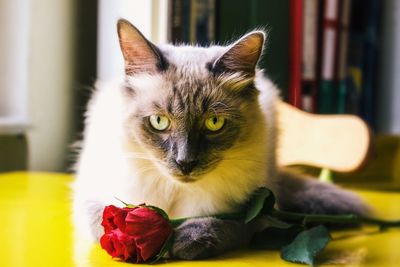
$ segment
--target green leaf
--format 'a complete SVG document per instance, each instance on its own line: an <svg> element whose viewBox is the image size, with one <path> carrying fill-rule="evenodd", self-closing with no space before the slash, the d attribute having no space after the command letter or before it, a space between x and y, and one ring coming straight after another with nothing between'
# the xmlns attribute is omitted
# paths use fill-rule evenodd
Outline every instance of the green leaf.
<svg viewBox="0 0 400 267"><path fill-rule="evenodd" d="M115 196L114 197L115 199L119 201L124 205L129 208L134 207L134 205L130 204L127 203L120 199Z"/></svg>
<svg viewBox="0 0 400 267"><path fill-rule="evenodd" d="M151 264L153 264L159 261L171 248L173 244L174 238L174 233L172 232L169 236L168 238L164 244L160 251L150 263Z"/></svg>
<svg viewBox="0 0 400 267"><path fill-rule="evenodd" d="M290 262L301 263L310 265L314 265L314 261L319 252L323 250L331 239L329 232L325 226L320 225L299 233L292 243L282 248L281 253L281 258L285 260Z"/></svg>
<svg viewBox="0 0 400 267"><path fill-rule="evenodd" d="M293 226L293 224L287 223L281 220L271 216L266 215L264 219L265 219L269 226L272 227L282 229L287 229Z"/></svg>
<svg viewBox="0 0 400 267"><path fill-rule="evenodd" d="M248 206L245 217L245 223L248 223L258 216L261 212L261 211L266 214L269 214L273 207L275 203L275 198L273 194L269 189L263 187L261 188L260 188L253 194L248 203Z"/></svg>

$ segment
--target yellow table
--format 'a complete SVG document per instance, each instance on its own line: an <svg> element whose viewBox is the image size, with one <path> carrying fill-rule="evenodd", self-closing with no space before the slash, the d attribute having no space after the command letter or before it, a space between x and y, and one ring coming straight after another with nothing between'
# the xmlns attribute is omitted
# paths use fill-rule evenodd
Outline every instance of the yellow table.
<svg viewBox="0 0 400 267"><path fill-rule="evenodd" d="M131 266L124 263L113 260L97 245L87 243L74 236L72 225L70 221L71 201L71 195L70 184L73 178L69 175L41 173L11 173L0 175L0 267L34 266ZM322 254L319 260L323 265L356 266L400 266L400 230L394 229L380 234L373 228L366 228L362 231L340 231L333 234L334 239ZM256 251L244 250L232 252L218 258L205 261L178 261L170 262L166 266L256 266L297 266L281 260L278 251ZM400 193L388 192L361 191L359 192L377 211L377 216L388 219L400 219Z"/></svg>

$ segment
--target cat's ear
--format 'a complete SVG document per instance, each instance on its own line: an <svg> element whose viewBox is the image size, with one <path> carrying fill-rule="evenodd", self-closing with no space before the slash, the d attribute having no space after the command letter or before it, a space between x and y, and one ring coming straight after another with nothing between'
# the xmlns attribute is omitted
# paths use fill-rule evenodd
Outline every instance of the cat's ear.
<svg viewBox="0 0 400 267"><path fill-rule="evenodd" d="M125 64L125 71L127 75L131 75L137 73L143 72L147 72L151 73L165 69L167 65L165 59L157 47L144 37L142 33L134 26L128 21L123 19L120 19L117 26L119 41L122 53L124 58Z"/></svg>
<svg viewBox="0 0 400 267"><path fill-rule="evenodd" d="M254 31L245 35L237 41L230 46L227 52L226 52L215 61L213 65L213 70L217 73L227 72L234 73L239 73L245 76L249 77L253 77L255 74L255 69L262 53L263 48L266 34L262 31Z"/></svg>

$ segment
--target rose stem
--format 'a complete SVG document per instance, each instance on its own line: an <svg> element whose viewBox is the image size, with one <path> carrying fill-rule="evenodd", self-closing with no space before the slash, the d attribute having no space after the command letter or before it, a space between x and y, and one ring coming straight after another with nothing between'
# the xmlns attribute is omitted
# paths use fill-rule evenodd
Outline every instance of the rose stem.
<svg viewBox="0 0 400 267"><path fill-rule="evenodd" d="M355 214L339 215L315 215L299 213L283 211L274 209L272 212L272 216L281 219L300 221L304 224L315 222L313 223L335 223L354 224L361 223L373 225L378 225L382 229L392 227L400 227L400 221L390 221L377 219L354 215Z"/></svg>

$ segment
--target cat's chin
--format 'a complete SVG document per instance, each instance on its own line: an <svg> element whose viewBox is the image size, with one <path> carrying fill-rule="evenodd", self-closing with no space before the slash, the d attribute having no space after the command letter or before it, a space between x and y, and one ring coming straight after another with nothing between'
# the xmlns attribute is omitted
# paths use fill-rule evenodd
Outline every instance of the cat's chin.
<svg viewBox="0 0 400 267"><path fill-rule="evenodd" d="M170 175L172 179L180 183L186 184L191 183L193 183L201 179L201 177L200 175L192 174L186 175L174 173L175 174Z"/></svg>
<svg viewBox="0 0 400 267"><path fill-rule="evenodd" d="M197 181L200 179L197 177L181 175L174 175L174 179L181 183L192 183Z"/></svg>

